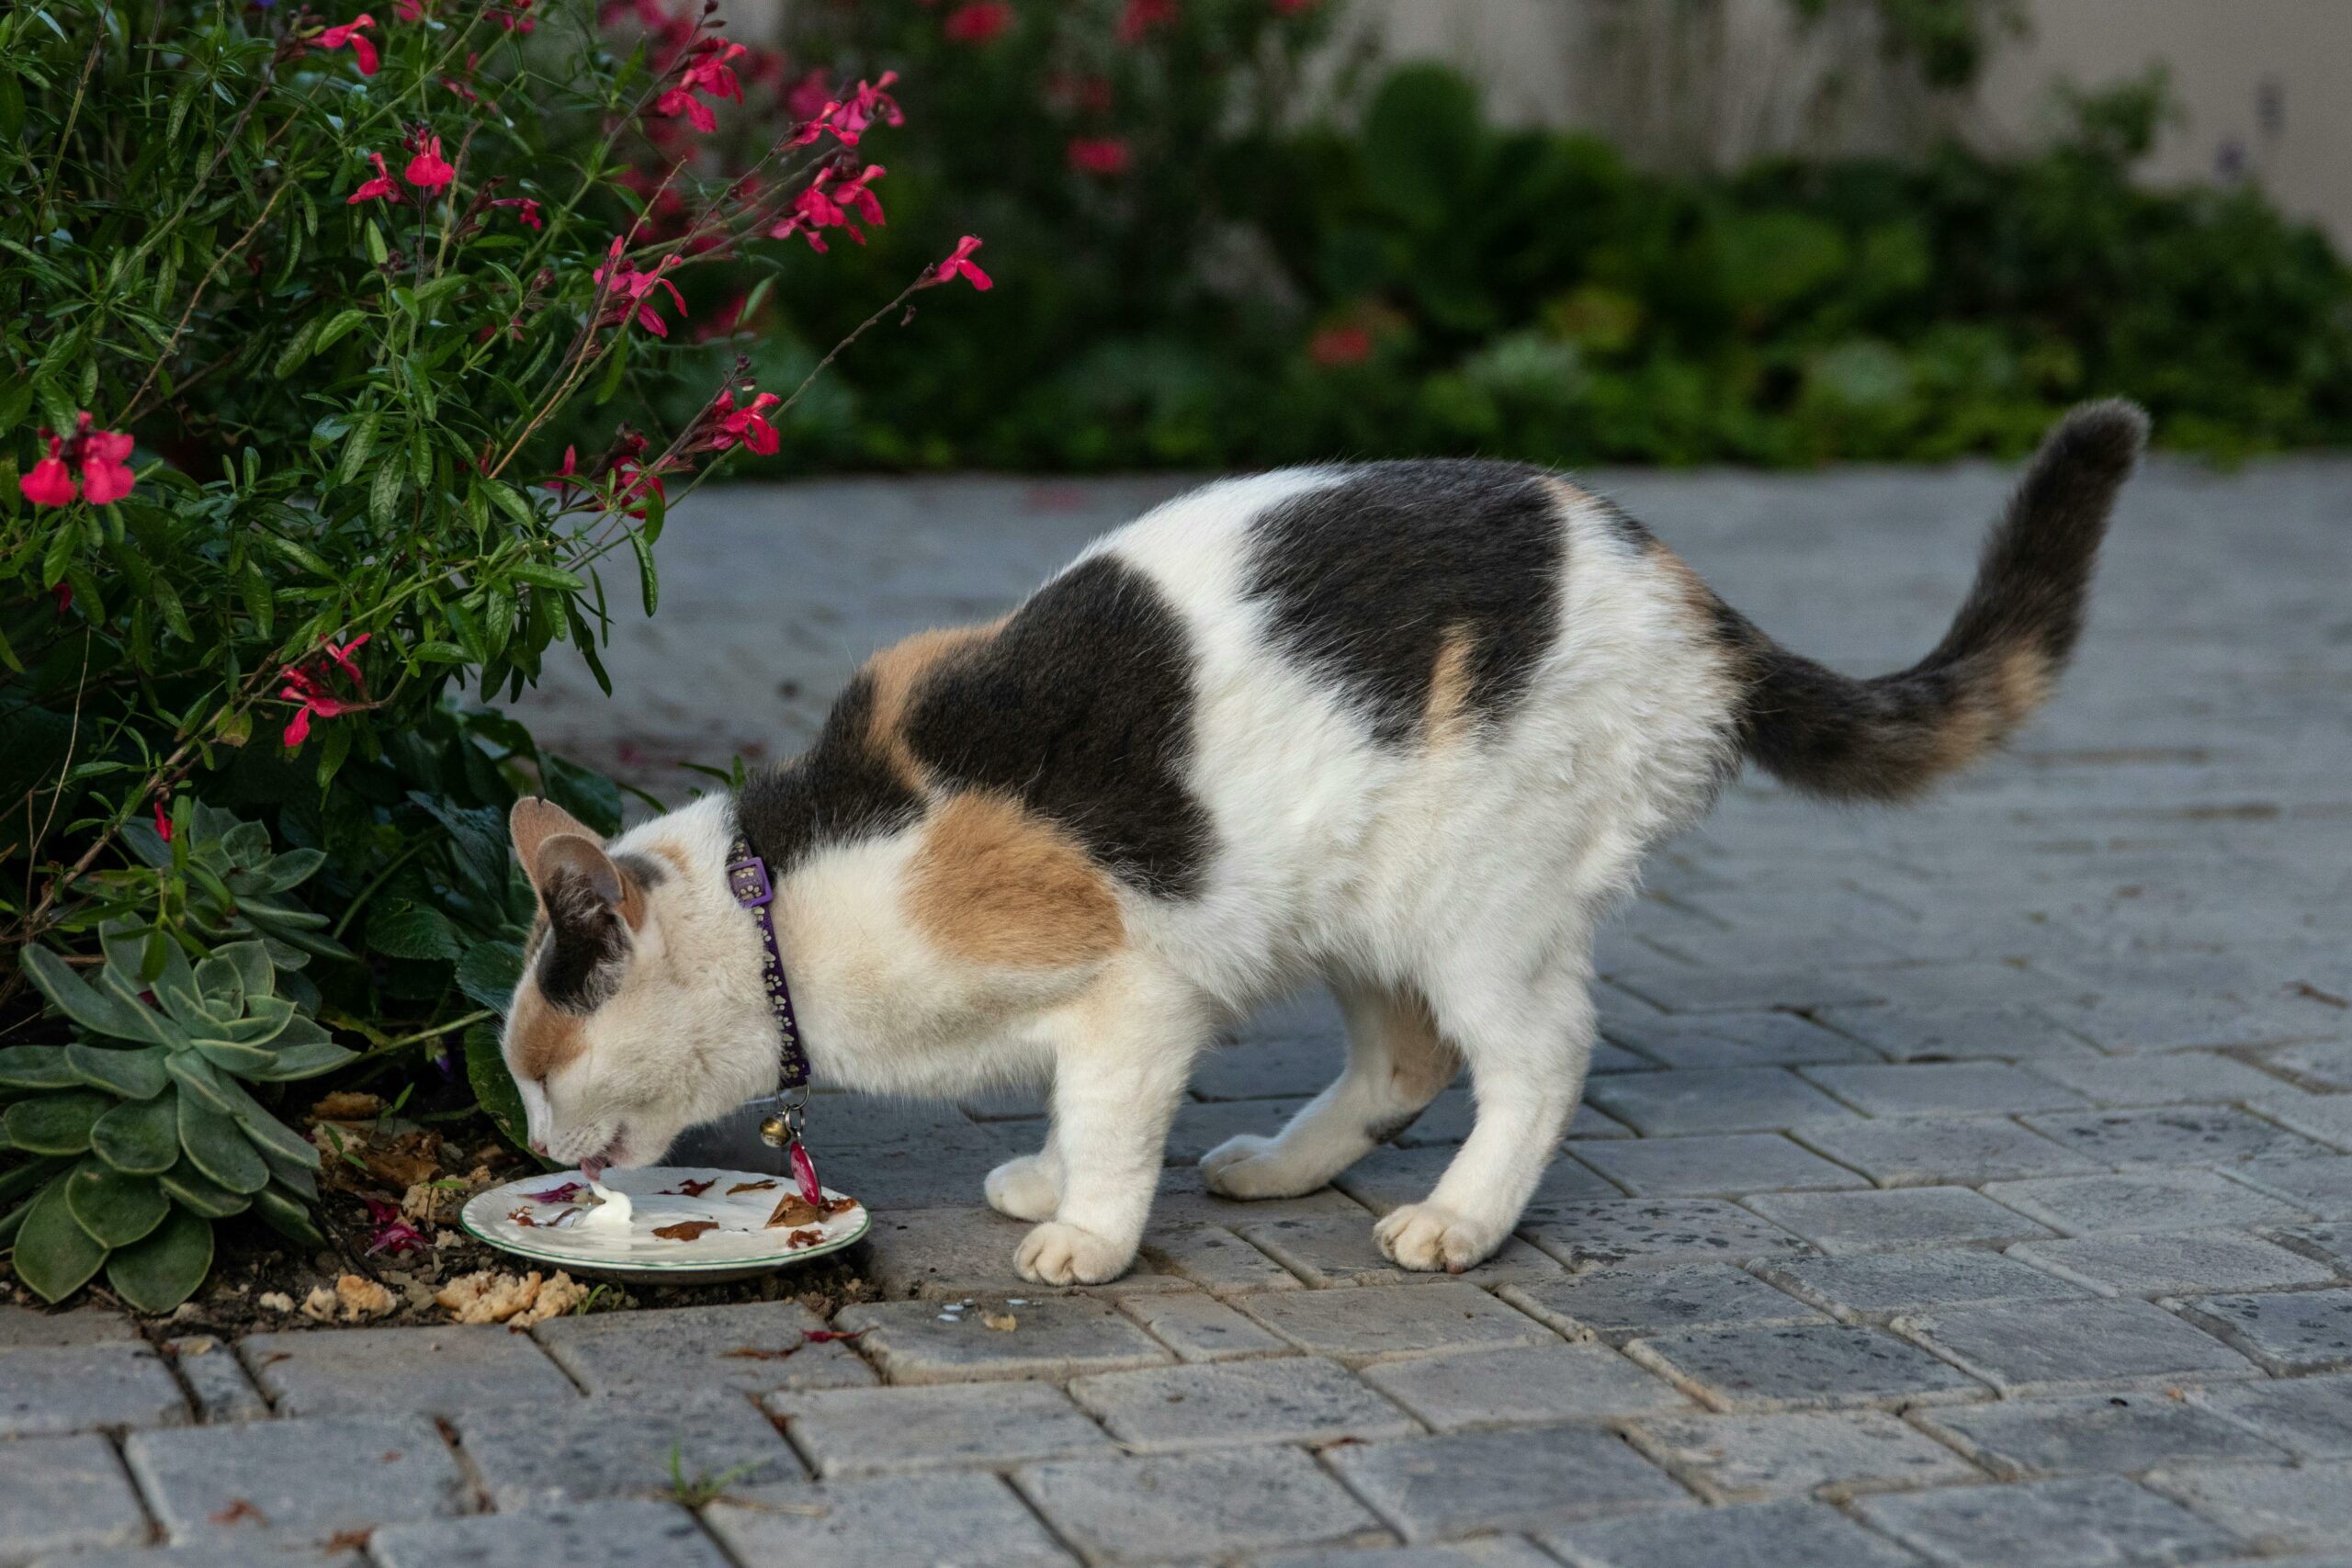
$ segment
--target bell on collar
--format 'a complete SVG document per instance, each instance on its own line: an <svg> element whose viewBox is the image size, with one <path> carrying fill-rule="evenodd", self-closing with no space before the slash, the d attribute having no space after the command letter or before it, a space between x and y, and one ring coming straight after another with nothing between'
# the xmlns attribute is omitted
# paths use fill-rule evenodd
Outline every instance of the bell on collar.
<svg viewBox="0 0 2352 1568"><path fill-rule="evenodd" d="M780 1149L787 1147L795 1141L796 1134L791 1121L785 1114L770 1114L760 1122L759 1134L763 1143L771 1147Z"/></svg>

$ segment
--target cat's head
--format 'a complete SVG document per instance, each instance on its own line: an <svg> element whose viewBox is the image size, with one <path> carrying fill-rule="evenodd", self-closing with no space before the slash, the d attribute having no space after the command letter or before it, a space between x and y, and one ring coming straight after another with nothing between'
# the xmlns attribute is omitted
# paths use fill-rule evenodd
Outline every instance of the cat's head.
<svg viewBox="0 0 2352 1568"><path fill-rule="evenodd" d="M532 1146L552 1158L590 1170L658 1163L684 1129L721 1115L773 1087L775 1027L757 982L757 935L723 887L725 829L706 802L638 828L611 844L549 801L526 797L509 818L515 852L537 897L538 908L502 1039L504 1060L522 1094Z"/></svg>

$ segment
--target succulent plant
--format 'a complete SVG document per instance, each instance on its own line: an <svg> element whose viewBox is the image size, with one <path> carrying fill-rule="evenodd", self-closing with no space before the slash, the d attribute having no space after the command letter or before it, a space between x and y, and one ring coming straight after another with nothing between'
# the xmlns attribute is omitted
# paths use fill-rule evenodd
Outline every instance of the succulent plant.
<svg viewBox="0 0 2352 1568"><path fill-rule="evenodd" d="M309 1216L321 1155L243 1087L316 1077L356 1057L277 991L278 953L301 961L300 944L283 938L284 922L254 908L316 866L282 855L271 874L265 834L262 855L230 859L211 874L230 896L212 930L243 925L257 933L192 959L173 934L129 917L101 926L102 964L89 981L56 954L34 945L21 954L28 977L82 1036L72 1043L0 1048L0 1145L30 1157L0 1176L0 1246L13 1240L16 1274L47 1301L62 1300L104 1269L114 1292L141 1311L166 1312L192 1294L211 1266L213 1221L250 1211L282 1233L313 1246L322 1241ZM236 888L236 876L259 874L254 894ZM203 861L209 844L192 849L189 860Z"/></svg>

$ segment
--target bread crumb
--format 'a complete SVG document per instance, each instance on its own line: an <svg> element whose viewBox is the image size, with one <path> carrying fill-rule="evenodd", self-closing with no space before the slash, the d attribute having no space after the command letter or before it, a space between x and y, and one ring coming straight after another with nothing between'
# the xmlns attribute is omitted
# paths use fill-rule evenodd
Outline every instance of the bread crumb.
<svg viewBox="0 0 2352 1568"><path fill-rule="evenodd" d="M1011 1313L998 1314L983 1309L980 1314L982 1323L990 1330L1010 1332L1017 1328L1018 1317Z"/></svg>
<svg viewBox="0 0 2352 1568"><path fill-rule="evenodd" d="M264 1292L257 1297L257 1304L267 1310L283 1314L291 1313L296 1310L296 1304L290 1296L284 1292L272 1291Z"/></svg>
<svg viewBox="0 0 2352 1568"><path fill-rule="evenodd" d="M338 1304L334 1289L322 1285L310 1292L300 1307L301 1314L318 1323L330 1323L334 1320Z"/></svg>
<svg viewBox="0 0 2352 1568"><path fill-rule="evenodd" d="M334 1293L341 1308L341 1318L346 1322L359 1322L390 1314L397 1304L397 1298L382 1284L357 1274L346 1273L338 1279Z"/></svg>
<svg viewBox="0 0 2352 1568"><path fill-rule="evenodd" d="M508 1320L509 1328L523 1329L570 1312L589 1296L589 1288L572 1280L566 1272L560 1271L538 1287L536 1298L529 1307Z"/></svg>
<svg viewBox="0 0 2352 1568"><path fill-rule="evenodd" d="M480 1269L453 1280L435 1296L435 1301L462 1324L503 1323L532 1307L541 1291L542 1276L535 1270L522 1277Z"/></svg>

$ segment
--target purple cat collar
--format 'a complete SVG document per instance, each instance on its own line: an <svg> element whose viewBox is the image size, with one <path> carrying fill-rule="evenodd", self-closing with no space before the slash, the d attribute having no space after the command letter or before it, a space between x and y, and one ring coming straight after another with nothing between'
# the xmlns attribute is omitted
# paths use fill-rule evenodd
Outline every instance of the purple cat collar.
<svg viewBox="0 0 2352 1568"><path fill-rule="evenodd" d="M730 846L727 874L729 889L738 904L752 912L762 940L762 983L776 1021L779 1036L779 1090L789 1100L797 1100L808 1083L809 1069L776 939L771 908L775 894L766 864L752 850L748 840L739 833Z"/></svg>

